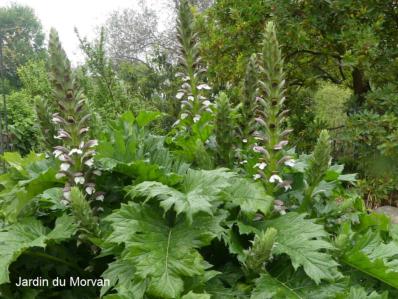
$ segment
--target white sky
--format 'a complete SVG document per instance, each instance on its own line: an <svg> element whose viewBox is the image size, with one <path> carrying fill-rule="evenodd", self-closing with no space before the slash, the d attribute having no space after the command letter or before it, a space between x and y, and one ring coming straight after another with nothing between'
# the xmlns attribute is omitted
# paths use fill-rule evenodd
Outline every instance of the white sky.
<svg viewBox="0 0 398 299"><path fill-rule="evenodd" d="M77 38L73 27L77 27L81 36L91 39L95 37L96 28L104 22L108 14L114 10L129 7L137 7L139 0L0 0L0 6L7 6L12 3L22 4L32 7L42 23L45 32L48 38L48 33L51 27L54 27L58 32L62 43L71 61L75 64L82 61L83 57L79 49ZM167 0L143 0L148 7L156 9L162 18L159 23L165 22L168 14L165 12Z"/></svg>

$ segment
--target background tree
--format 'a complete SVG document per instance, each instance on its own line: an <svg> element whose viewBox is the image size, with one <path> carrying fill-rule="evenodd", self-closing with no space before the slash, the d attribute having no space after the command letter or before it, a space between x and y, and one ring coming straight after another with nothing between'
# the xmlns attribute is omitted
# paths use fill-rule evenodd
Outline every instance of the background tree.
<svg viewBox="0 0 398 299"><path fill-rule="evenodd" d="M45 52L43 48L44 36L41 23L37 18L32 9L26 6L15 4L10 5L12 6L0 7L0 50L2 50L3 63L4 67L4 76L7 83L8 87L14 89L20 86L21 83L17 75L17 68L32 59L43 58L45 57Z"/></svg>
<svg viewBox="0 0 398 299"><path fill-rule="evenodd" d="M168 49L168 40L159 29L158 18L156 11L146 6L142 0L138 9L134 8L127 8L120 10L116 10L111 13L104 25L105 30L107 37L106 45L109 51L109 56L117 62L122 61L138 61L146 64L146 56L150 55L157 48Z"/></svg>

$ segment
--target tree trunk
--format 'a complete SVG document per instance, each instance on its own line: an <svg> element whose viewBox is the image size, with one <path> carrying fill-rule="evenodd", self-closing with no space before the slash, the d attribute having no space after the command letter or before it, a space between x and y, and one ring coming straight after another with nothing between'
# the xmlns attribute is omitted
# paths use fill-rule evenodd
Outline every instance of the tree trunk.
<svg viewBox="0 0 398 299"><path fill-rule="evenodd" d="M363 70L360 69L356 67L352 72L353 84L354 95L356 96L356 100L355 107L356 110L361 108L365 102L365 99L366 93L370 91L370 86L369 81L365 78Z"/></svg>

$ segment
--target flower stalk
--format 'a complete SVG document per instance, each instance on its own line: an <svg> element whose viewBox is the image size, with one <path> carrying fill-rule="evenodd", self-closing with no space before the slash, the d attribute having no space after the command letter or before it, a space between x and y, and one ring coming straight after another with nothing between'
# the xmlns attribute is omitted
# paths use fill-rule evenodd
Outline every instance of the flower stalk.
<svg viewBox="0 0 398 299"><path fill-rule="evenodd" d="M292 131L286 128L286 115L289 111L283 109L285 100L285 76L283 68L283 60L275 29L273 22L269 22L266 27L261 55L259 65L259 95L256 99L257 107L256 115L255 119L258 125L257 130L253 132L255 143L252 148L255 153L260 155L258 164L267 166L263 169L257 168L257 176L262 178L267 188L268 193L272 195L283 186L282 169L290 157L285 155L285 148L288 143L288 134Z"/></svg>
<svg viewBox="0 0 398 299"><path fill-rule="evenodd" d="M192 13L191 8L187 0L182 0L179 6L177 24L177 37L179 45L179 54L178 58L180 71L175 75L181 79L182 84L176 95L176 99L181 102L181 108L179 118L175 124L184 130L190 132L194 124L200 121L205 113L211 113L213 105L209 99L208 94L212 88L205 82L204 74L208 71L202 65L199 53L199 47L198 36L194 28L194 17Z"/></svg>
<svg viewBox="0 0 398 299"><path fill-rule="evenodd" d="M57 179L66 178L64 193L64 203L68 204L70 201L70 191L73 186L77 186L81 189L86 191L89 195L94 194L95 187L91 180L93 172L93 157L95 154L95 148L98 143L97 140L89 140L88 136L89 130L88 122L90 118L86 105L86 100L80 87L74 77L72 72L70 63L60 43L58 35L53 28L50 33L49 46L49 75L53 90L53 96L57 104L57 112L53 113L52 118L52 122L57 129L54 139L58 140L60 145L55 146L53 154L61 162L59 171L57 174Z"/></svg>

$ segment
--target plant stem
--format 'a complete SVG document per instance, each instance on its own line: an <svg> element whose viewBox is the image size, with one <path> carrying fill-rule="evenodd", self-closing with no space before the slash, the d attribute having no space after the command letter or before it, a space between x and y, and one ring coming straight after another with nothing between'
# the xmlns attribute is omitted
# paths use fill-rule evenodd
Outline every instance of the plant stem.
<svg viewBox="0 0 398 299"><path fill-rule="evenodd" d="M61 263L68 266L83 275L86 276L87 274L84 270L77 265L73 263L66 261L62 259L48 254L43 252L32 252L26 251L28 252L24 252L24 254L29 255L35 257L39 257L43 258L59 263Z"/></svg>

